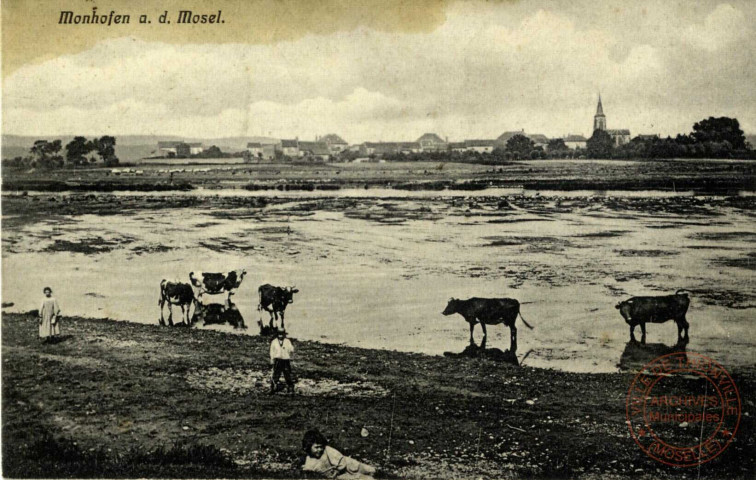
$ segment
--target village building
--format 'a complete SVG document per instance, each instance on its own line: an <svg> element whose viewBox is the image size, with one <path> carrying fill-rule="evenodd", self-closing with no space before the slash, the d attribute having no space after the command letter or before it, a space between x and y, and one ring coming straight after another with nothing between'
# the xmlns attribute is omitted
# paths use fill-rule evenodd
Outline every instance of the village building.
<svg viewBox="0 0 756 480"><path fill-rule="evenodd" d="M275 144L266 144L258 142L251 142L247 144L247 150L253 158L258 159L269 160L275 158Z"/></svg>
<svg viewBox="0 0 756 480"><path fill-rule="evenodd" d="M611 136L614 143L615 147L623 145L629 143L631 139L631 135L629 129L608 129L607 132Z"/></svg>
<svg viewBox="0 0 756 480"><path fill-rule="evenodd" d="M202 143L189 143L181 141L158 141L158 153L161 155L167 156L171 154L178 156L184 156L195 155L203 152L204 150Z"/></svg>
<svg viewBox="0 0 756 480"><path fill-rule="evenodd" d="M508 141L513 137L517 135L525 135L524 130L525 129L517 131L507 131L501 134L495 141L495 145L500 148L505 148Z"/></svg>
<svg viewBox="0 0 756 480"><path fill-rule="evenodd" d="M533 141L536 147L547 148L549 142L549 138L542 134L525 134L529 139Z"/></svg>
<svg viewBox="0 0 756 480"><path fill-rule="evenodd" d="M283 153L283 155L295 158L300 156L299 143L298 139L291 140L289 139L284 139L277 145L277 149Z"/></svg>
<svg viewBox="0 0 756 480"><path fill-rule="evenodd" d="M584 149L587 147L587 139L581 135L570 134L565 136L563 140L566 146L571 150Z"/></svg>
<svg viewBox="0 0 756 480"><path fill-rule="evenodd" d="M599 96L596 114L594 116L593 131L602 130L607 132L612 139L615 146L620 146L629 143L630 139L630 133L629 129L607 129L607 122L606 117L603 111L601 96Z"/></svg>
<svg viewBox="0 0 756 480"><path fill-rule="evenodd" d="M450 142L448 146L449 150L453 152L463 152L467 151L466 149L465 142Z"/></svg>
<svg viewBox="0 0 756 480"><path fill-rule="evenodd" d="M319 141L313 142L300 141L298 143L299 153L300 157L304 157L312 159L328 160L331 155L331 151L328 144Z"/></svg>
<svg viewBox="0 0 756 480"><path fill-rule="evenodd" d="M316 138L316 142L321 142L326 144L328 148L331 153L336 154L348 149L349 146L347 142L340 137L339 135L335 134L329 134L319 138Z"/></svg>
<svg viewBox="0 0 756 480"><path fill-rule="evenodd" d="M542 134L528 134L524 132L524 128L518 131L507 131L500 135L494 142L496 147L504 149L508 141L516 135L522 135L534 142L534 147L539 147L546 148L549 141L548 137Z"/></svg>
<svg viewBox="0 0 756 480"><path fill-rule="evenodd" d="M651 141L656 140L660 138L660 134L640 134L635 137L636 138L643 141Z"/></svg>
<svg viewBox="0 0 756 480"><path fill-rule="evenodd" d="M448 142L442 139L441 137L434 133L424 133L415 143L419 144L422 151L446 151L448 148Z"/></svg>
<svg viewBox="0 0 756 480"><path fill-rule="evenodd" d="M359 151L360 155L371 155L382 156L400 153L407 154L420 152L422 149L419 143L415 142L366 142L362 144L361 143Z"/></svg>
<svg viewBox="0 0 756 480"><path fill-rule="evenodd" d="M470 140L465 140L462 142L455 142L449 143L449 147L452 151L459 152L468 152L491 153L495 147L495 140L475 139Z"/></svg>
<svg viewBox="0 0 756 480"><path fill-rule="evenodd" d="M191 153L191 147L189 144L185 143L178 143L175 147L176 156L185 157L190 155Z"/></svg>

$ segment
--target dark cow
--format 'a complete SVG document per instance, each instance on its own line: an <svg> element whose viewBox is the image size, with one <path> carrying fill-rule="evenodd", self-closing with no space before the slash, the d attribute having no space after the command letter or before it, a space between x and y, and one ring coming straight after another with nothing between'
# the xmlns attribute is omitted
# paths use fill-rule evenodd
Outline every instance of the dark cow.
<svg viewBox="0 0 756 480"><path fill-rule="evenodd" d="M160 285L160 298L158 302L161 311L160 316L160 325L165 325L164 314L163 310L165 303L168 303L169 313L168 324L173 327L172 314L172 306L177 305L181 307L182 313L182 322L190 326L190 308L195 301L195 296L191 285L184 283L178 283L170 282L164 279Z"/></svg>
<svg viewBox="0 0 756 480"><path fill-rule="evenodd" d="M277 287L269 284L266 284L259 287L259 300L258 311L267 310L270 315L270 320L269 325L272 330L274 323L274 316L277 321L280 314L281 328L285 330L284 317L284 312L288 304L293 303L293 294L300 291L294 287Z"/></svg>
<svg viewBox="0 0 756 480"><path fill-rule="evenodd" d="M474 346L473 333L475 324L480 322L484 335L483 343L487 336L486 325L497 325L502 323L510 328L511 334L510 352L516 350L517 338L517 331L515 323L518 314L526 326L530 329L534 328L527 323L520 313L520 305L517 300L508 298L480 298L474 297L467 300L450 299L442 314L448 316L459 312L470 325L470 343Z"/></svg>
<svg viewBox="0 0 756 480"><path fill-rule="evenodd" d="M641 325L642 338L640 343L646 344L646 323L663 323L669 320L674 320L678 328L678 342L689 339L688 332L689 324L686 319L686 315L690 302L688 295L684 290L678 290L674 295L633 297L628 300L619 303L615 306L630 327L630 335L632 343L637 341L634 335L634 330L637 325Z"/></svg>
<svg viewBox="0 0 756 480"><path fill-rule="evenodd" d="M199 289L198 297L201 297L203 293L218 294L229 291L229 295L233 295L235 290L240 286L246 273L246 270L241 269L232 271L226 274L220 273L213 273L199 272L196 277L194 272L190 272L189 276L192 284ZM201 276L201 280L197 277Z"/></svg>

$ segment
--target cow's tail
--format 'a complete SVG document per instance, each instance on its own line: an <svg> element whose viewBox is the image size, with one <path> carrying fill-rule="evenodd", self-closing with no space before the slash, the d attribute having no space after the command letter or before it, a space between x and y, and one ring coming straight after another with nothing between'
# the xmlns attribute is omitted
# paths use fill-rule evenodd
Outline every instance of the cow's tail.
<svg viewBox="0 0 756 480"><path fill-rule="evenodd" d="M524 318L521 313L522 312L518 312L518 314L520 317L522 321L528 328L532 330L534 327L529 324L528 323Z"/></svg>

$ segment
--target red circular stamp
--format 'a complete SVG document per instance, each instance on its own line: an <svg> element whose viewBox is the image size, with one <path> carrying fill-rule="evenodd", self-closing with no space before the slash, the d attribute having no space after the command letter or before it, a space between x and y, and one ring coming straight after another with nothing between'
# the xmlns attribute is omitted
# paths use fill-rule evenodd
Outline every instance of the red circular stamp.
<svg viewBox="0 0 756 480"><path fill-rule="evenodd" d="M687 352L677 352L659 357L644 366L634 379L627 394L626 407L627 423L634 440L647 455L664 464L677 467L694 467L712 460L727 448L736 434L741 419L741 403L739 393L730 375L720 364L705 356Z"/></svg>

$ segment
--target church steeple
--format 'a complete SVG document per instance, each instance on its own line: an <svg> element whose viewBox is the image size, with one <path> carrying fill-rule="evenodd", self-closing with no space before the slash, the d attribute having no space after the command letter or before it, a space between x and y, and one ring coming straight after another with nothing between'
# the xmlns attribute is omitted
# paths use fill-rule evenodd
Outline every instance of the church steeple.
<svg viewBox="0 0 756 480"><path fill-rule="evenodd" d="M606 130L606 117L604 116L600 93L599 96L597 108L597 111L594 117L594 126L593 130Z"/></svg>

